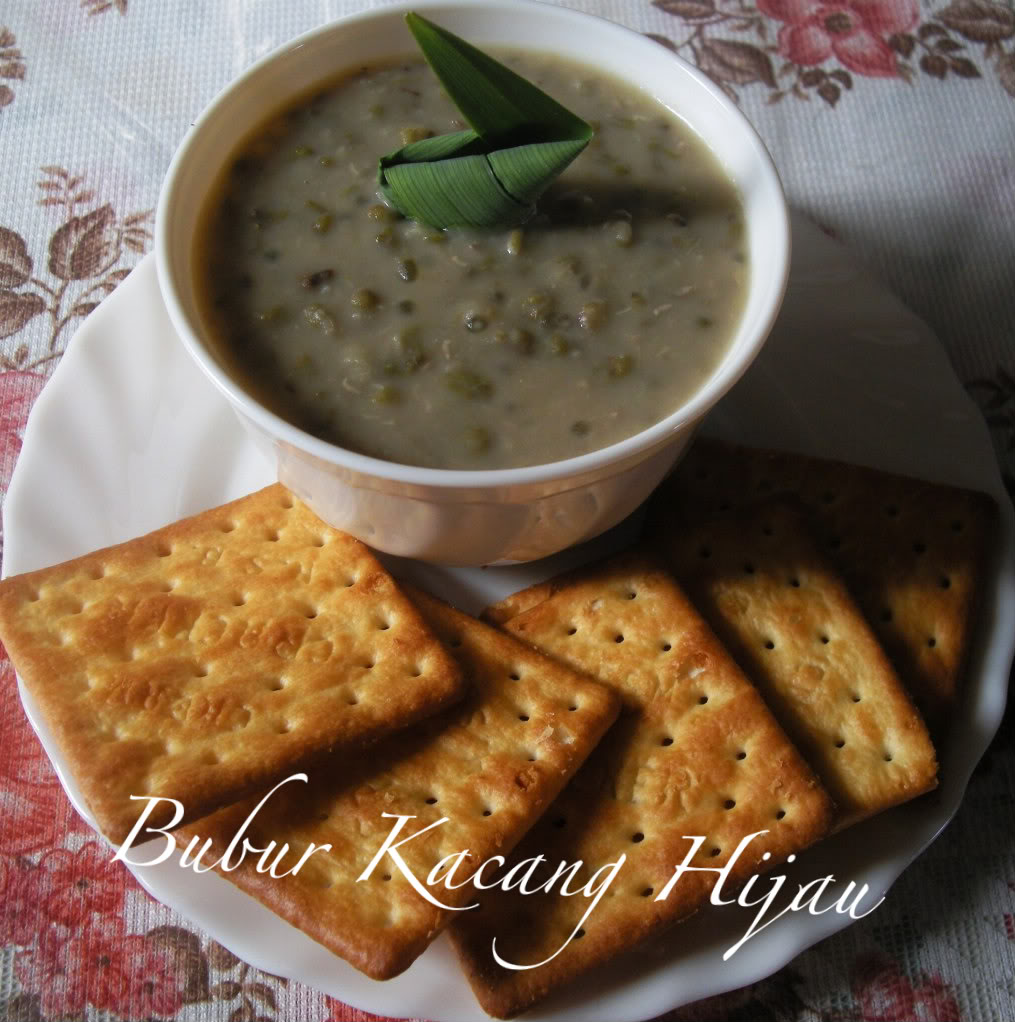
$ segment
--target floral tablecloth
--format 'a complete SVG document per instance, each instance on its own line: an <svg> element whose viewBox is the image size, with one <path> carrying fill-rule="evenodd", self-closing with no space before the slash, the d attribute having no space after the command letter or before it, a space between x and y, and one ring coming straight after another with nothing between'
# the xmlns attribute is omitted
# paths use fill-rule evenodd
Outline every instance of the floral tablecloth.
<svg viewBox="0 0 1015 1022"><path fill-rule="evenodd" d="M753 119L773 153L792 203L836 237L931 325L991 426L1006 483L1015 493L1015 9L1008 0L589 0L573 4L641 30L706 71ZM3 0L0 14L0 491L7 488L30 408L81 321L116 288L152 243L153 209L171 153L192 120L219 88L254 59L300 32L367 4L334 0ZM3 659L0 678L0 1016L9 1019L364 1019L372 1016L248 966L191 924L147 896L72 810L20 707L12 666ZM904 1022L989 1022L1015 1018L1015 759L1010 716L972 779L960 813L941 838L904 874L881 909L756 986L676 1011L669 1019Z"/></svg>

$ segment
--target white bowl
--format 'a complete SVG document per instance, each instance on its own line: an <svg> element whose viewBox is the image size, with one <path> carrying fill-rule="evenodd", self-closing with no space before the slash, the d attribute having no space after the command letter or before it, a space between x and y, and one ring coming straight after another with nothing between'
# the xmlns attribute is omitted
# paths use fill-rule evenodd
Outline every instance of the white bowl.
<svg viewBox="0 0 1015 1022"><path fill-rule="evenodd" d="M277 468L278 478L331 524L386 552L436 562L473 565L534 560L595 536L623 519L647 497L682 453L700 420L746 370L767 338L781 303L788 273L790 241L788 215L779 179L761 140L733 103L705 76L647 37L595 17L527 0L424 2L394 5L348 17L304 35L257 62L215 99L189 132L171 164L158 207L155 248L160 286L172 323L192 357L231 403L240 419ZM192 254L208 191L236 147L266 116L342 70L410 53L414 48L402 17L414 9L481 47L494 45L546 51L603 69L636 85L679 115L710 147L740 191L744 203L751 274L745 311L725 358L694 396L662 421L628 439L580 457L547 464L500 470L438 470L390 463L348 451L307 434L258 404L228 373L204 339Z"/></svg>

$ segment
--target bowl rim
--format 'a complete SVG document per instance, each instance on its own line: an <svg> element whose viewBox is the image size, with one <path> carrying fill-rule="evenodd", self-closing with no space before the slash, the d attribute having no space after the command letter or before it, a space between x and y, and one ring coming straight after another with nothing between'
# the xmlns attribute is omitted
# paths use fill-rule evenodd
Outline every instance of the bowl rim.
<svg viewBox="0 0 1015 1022"><path fill-rule="evenodd" d="M779 313L789 277L791 242L789 212L782 184L769 151L754 126L722 89L700 70L646 35L600 16L538 0L401 0L395 3L345 15L280 44L235 76L214 96L188 130L170 161L157 204L154 246L159 286L173 327L190 356L235 409L273 439L331 467L388 483L437 489L494 490L603 475L606 468L638 462L700 420L746 372L765 343ZM185 310L176 290L169 226L180 178L204 132L234 92L274 63L315 40L366 21L401 19L409 10L433 13L473 10L483 13L520 12L573 22L577 30L584 25L600 31L612 29L628 48L674 61L674 68L706 92L741 129L753 168L776 198L770 230L766 235L766 259L777 268L767 289L768 296L753 336L732 357L733 345L708 379L688 400L658 422L620 441L568 459L509 468L459 469L434 468L384 460L343 448L306 432L267 408L233 379L211 354Z"/></svg>

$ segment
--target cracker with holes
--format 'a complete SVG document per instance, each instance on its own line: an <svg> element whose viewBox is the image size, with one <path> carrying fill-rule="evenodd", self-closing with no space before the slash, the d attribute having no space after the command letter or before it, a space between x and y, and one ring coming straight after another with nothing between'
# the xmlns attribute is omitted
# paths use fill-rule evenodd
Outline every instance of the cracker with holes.
<svg viewBox="0 0 1015 1022"><path fill-rule="evenodd" d="M259 872L250 858L225 876L372 978L387 979L401 972L423 951L455 912L428 903L389 852L369 867L402 816L410 818L396 836L396 852L411 873L443 906L471 905L478 891L466 880L488 857L507 854L557 795L615 718L620 704L614 692L563 667L504 634L420 592L410 591L424 617L457 657L471 685L469 694L454 708L378 745L360 764L316 776L303 791L290 784L283 799L266 803L246 833L255 846L290 844L290 866L313 844L330 848L312 854L297 874L275 878ZM187 828L187 833L211 840L220 854L257 800L224 810ZM451 889L441 881L446 875L458 887Z"/></svg>
<svg viewBox="0 0 1015 1022"><path fill-rule="evenodd" d="M928 791L936 785L936 755L926 728L867 623L838 574L819 553L795 507L783 498L754 505L746 511L721 513L692 528L676 528L660 517L654 529L654 549L661 552L706 618L760 690L771 709L834 798L840 828Z"/></svg>
<svg viewBox="0 0 1015 1022"><path fill-rule="evenodd" d="M960 694L960 684L970 644L976 599L995 512L994 502L987 495L828 460L727 445L714 440L698 438L674 475L653 497L653 511L687 520L777 494L792 493L806 508L818 540L844 578L934 735L943 730Z"/></svg>
<svg viewBox="0 0 1015 1022"><path fill-rule="evenodd" d="M22 679L39 706L101 831L118 845L127 838L142 806L130 796L161 796L181 801L190 820L250 793L331 749L357 747L444 708L463 694L462 672L365 545L327 526L278 484L129 542L0 582L0 635ZM169 824L174 806L162 801L148 820L151 827Z"/></svg>
<svg viewBox="0 0 1015 1022"><path fill-rule="evenodd" d="M621 718L512 858L542 854L549 863L583 861L583 868L569 884L571 891L592 880L596 870L627 856L609 891L583 924L586 898L554 892L523 895L498 891L484 895L481 910L458 919L451 933L473 989L487 1013L510 1018L569 981L687 917L708 901L715 873L686 874L658 901L678 865L693 851L692 865L720 867L733 859L727 891L817 840L827 831L832 815L831 800L750 684L672 578L655 559L636 551L595 565L504 626L509 632L615 688L625 703ZM546 963L524 971L506 969L491 956L494 938L499 956L514 965ZM734 856L741 840L761 833ZM552 958L580 924L576 938Z"/></svg>

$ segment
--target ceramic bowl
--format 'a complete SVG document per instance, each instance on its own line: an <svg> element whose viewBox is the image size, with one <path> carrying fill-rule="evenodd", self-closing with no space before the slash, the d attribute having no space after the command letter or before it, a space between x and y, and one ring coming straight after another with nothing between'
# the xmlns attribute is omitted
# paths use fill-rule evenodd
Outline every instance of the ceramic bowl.
<svg viewBox="0 0 1015 1022"><path fill-rule="evenodd" d="M597 17L528 0L460 1L387 6L342 19L306 34L261 59L227 87L196 122L173 159L159 202L156 231L156 256L160 286L172 323L190 354L228 400L253 438L276 467L278 477L326 521L385 552L440 563L473 565L532 561L598 535L630 514L646 498L680 456L703 417L747 369L765 341L781 304L788 272L790 240L787 210L778 176L761 140L739 110L708 78L651 39ZM206 340L193 270L195 240L211 187L241 141L271 113L343 70L404 55L415 49L402 19L412 8L476 44L542 50L600 68L634 84L675 112L706 142L740 190L745 208L751 278L742 320L724 359L692 398L657 424L623 441L576 458L528 467L497 470L437 470L387 462L348 451L305 433L262 406L231 377Z"/></svg>

